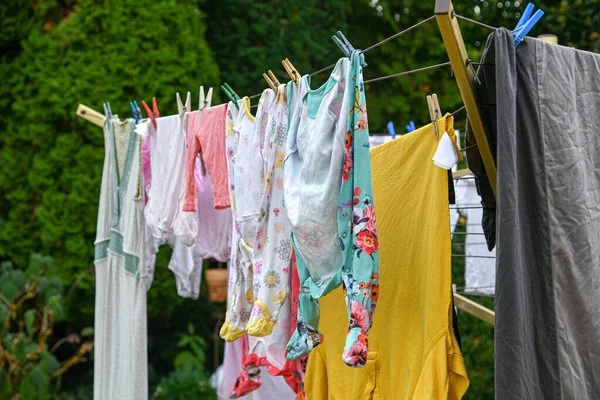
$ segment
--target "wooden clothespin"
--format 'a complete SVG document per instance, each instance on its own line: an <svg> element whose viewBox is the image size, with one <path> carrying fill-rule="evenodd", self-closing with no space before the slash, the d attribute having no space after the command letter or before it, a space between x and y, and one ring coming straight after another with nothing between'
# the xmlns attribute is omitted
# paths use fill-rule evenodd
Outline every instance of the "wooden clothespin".
<svg viewBox="0 0 600 400"><path fill-rule="evenodd" d="M268 70L268 75L264 73L263 72L263 77L267 82L271 89L277 93L277 89L280 84L276 77L271 70Z"/></svg>
<svg viewBox="0 0 600 400"><path fill-rule="evenodd" d="M205 95L203 86L200 86L199 95L199 110L198 123L200 126L201 118L204 109L211 106L212 95L213 89L214 88L210 87L205 98Z"/></svg>
<svg viewBox="0 0 600 400"><path fill-rule="evenodd" d="M290 77L293 82L298 86L300 78L300 74L299 73L294 67L289 60L290 59L284 58L286 59L282 60L282 64L284 68Z"/></svg>
<svg viewBox="0 0 600 400"><path fill-rule="evenodd" d="M435 138L439 138L439 133L437 125L437 121L442 117L441 111L438 100L437 95L433 94L427 96L427 100L430 116L431 122L434 128Z"/></svg>
<svg viewBox="0 0 600 400"><path fill-rule="evenodd" d="M181 98L178 92L176 93L176 97L178 112L181 118L182 117L183 117L185 113L190 111L191 109L191 94L188 90L185 104L186 105L182 104Z"/></svg>
<svg viewBox="0 0 600 400"><path fill-rule="evenodd" d="M159 118L160 116L155 97L153 97L152 100L152 110L149 108L145 101L142 101L142 104L145 110L148 117L151 121L155 129L156 129L157 125L156 124L156 118Z"/></svg>
<svg viewBox="0 0 600 400"><path fill-rule="evenodd" d="M225 93L229 99L233 102L237 109L239 109L239 104L240 98L234 90L225 82L221 87L221 88Z"/></svg>
<svg viewBox="0 0 600 400"><path fill-rule="evenodd" d="M79 105L76 111L77 115L98 126L102 128L104 124L106 117L100 113L88 107L83 104L79 104Z"/></svg>

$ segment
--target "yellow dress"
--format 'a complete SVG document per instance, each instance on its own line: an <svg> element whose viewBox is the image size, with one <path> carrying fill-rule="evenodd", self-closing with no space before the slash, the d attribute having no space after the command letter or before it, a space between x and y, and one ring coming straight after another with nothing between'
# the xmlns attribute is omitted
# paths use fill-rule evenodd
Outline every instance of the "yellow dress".
<svg viewBox="0 0 600 400"><path fill-rule="evenodd" d="M421 399L461 399L469 385L463 358L452 328L451 247L449 220L447 171L435 166L432 159L438 144L431 124L371 150L374 198L378 227L381 267L380 292L372 328L369 337L369 349L367 365L358 369L350 368L341 361L347 324L342 288L337 289L322 299L320 328L326 340L309 355L305 382L306 393L309 400L383 399L388 400ZM448 115L437 122L441 133L445 130L454 141L453 118Z"/></svg>

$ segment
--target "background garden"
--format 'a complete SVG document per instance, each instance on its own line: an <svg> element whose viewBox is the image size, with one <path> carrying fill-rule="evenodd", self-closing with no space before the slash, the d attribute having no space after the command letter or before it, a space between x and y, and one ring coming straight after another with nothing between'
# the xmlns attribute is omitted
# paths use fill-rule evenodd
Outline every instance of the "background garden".
<svg viewBox="0 0 600 400"><path fill-rule="evenodd" d="M342 54L330 38L339 29L358 48L364 48L433 14L434 0L273 1L229 0L2 0L0 8L0 399L89 399L92 393L94 284L93 246L104 151L102 130L74 115L79 102L101 111L103 102L109 101L115 114L130 116L129 101L157 98L161 116L176 113L175 93L191 91L196 103L199 85L215 87L214 105L226 97L217 89L224 80L240 95L257 94L267 86L261 75L270 68L281 81L288 80L280 61L287 57L301 73L308 73L334 63ZM214 307L205 297L195 301L178 298L173 275L167 268L169 248L161 248L154 283L148 294L150 380L153 397L168 399L214 398L205 380L216 367L214 335ZM452 112L461 106L460 95L447 67L366 85L370 131L384 134L387 121L394 121L398 133L410 119L418 125L427 123L426 94L437 93L443 110ZM448 61L435 21L367 53L366 79ZM600 52L600 0L536 1L546 14L531 34L554 33L561 44ZM471 383L467 399L493 399L493 327L459 311L463 350ZM455 0L456 12L491 25L513 28L526 4L519 1ZM460 23L469 53L477 61L490 31L480 26ZM458 259L453 266L454 282L464 287L463 266ZM462 131L464 114L455 123ZM483 299L485 306L493 307L493 299Z"/></svg>

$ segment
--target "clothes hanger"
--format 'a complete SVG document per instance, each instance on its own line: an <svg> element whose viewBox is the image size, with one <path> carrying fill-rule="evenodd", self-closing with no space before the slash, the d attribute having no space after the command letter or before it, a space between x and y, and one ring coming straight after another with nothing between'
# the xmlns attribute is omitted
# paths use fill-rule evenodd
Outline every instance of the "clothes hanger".
<svg viewBox="0 0 600 400"><path fill-rule="evenodd" d="M181 98L178 92L176 93L176 97L178 112L181 118L182 117L183 117L185 113L191 110L191 94L188 90L185 105L181 103Z"/></svg>
<svg viewBox="0 0 600 400"><path fill-rule="evenodd" d="M426 96L430 115L431 122L433 126L434 130L435 138L439 138L439 133L437 125L437 121L441 118L442 114L436 94Z"/></svg>
<svg viewBox="0 0 600 400"><path fill-rule="evenodd" d="M239 104L240 98L234 90L225 82L222 86L221 84L221 89L224 91L227 96L234 104L239 111Z"/></svg>
<svg viewBox="0 0 600 400"><path fill-rule="evenodd" d="M157 105L155 97L153 97L152 100L152 110L149 108L145 101L142 101L142 104L145 110L148 117L151 121L155 129L157 128L156 119L156 118L160 117L160 114Z"/></svg>
<svg viewBox="0 0 600 400"><path fill-rule="evenodd" d="M203 86L200 86L199 93L199 109L198 124L200 127L201 117L204 109L211 106L211 104L213 89L214 88L210 87L205 98L205 95Z"/></svg>
<svg viewBox="0 0 600 400"><path fill-rule="evenodd" d="M525 37L532 29L535 25L542 17L545 13L539 8L532 17L531 15L535 7L533 3L529 3L519 21L516 27L513 31L514 39L514 47L516 48L523 41Z"/></svg>
<svg viewBox="0 0 600 400"><path fill-rule="evenodd" d="M291 63L288 58L284 58L286 59L282 60L282 64L284 68L290 77L293 82L298 86L299 80L301 75L299 73L294 67Z"/></svg>

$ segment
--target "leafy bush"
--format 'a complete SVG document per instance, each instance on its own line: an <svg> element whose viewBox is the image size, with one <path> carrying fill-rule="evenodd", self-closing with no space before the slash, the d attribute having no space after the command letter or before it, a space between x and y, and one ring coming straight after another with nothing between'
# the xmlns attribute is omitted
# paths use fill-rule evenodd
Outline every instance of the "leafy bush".
<svg viewBox="0 0 600 400"><path fill-rule="evenodd" d="M61 363L53 354L64 342L79 346L82 336L89 336L94 333L92 328L85 328L80 335L71 334L57 341L52 338L54 323L64 318L65 300L63 284L56 278L49 278L44 275L47 266L53 262L50 258L33 254L27 270L15 269L10 262L4 262L0 267L0 322L2 326L0 334L0 399L50 399L50 381L60 377L70 368L83 360L85 355L93 349L93 341L87 341L80 345L75 353Z"/></svg>
<svg viewBox="0 0 600 400"><path fill-rule="evenodd" d="M104 153L104 141L101 129L85 121L78 121L74 111L81 102L101 112L101 102L110 101L114 113L124 117L131 115L128 101L156 98L162 115L176 113L175 91L197 90L200 84L217 86L220 74L204 39L205 26L202 13L192 0L177 1L119 0L105 4L94 0L64 1L63 18L56 23L44 25L46 29L32 29L20 43L20 53L8 64L2 63L3 81L0 90L0 110L4 116L0 121L0 206L0 259L10 259L17 265L24 265L32 252L51 254L60 266L54 273L65 284L71 284L82 271L92 267L98 201ZM92 316L93 280L90 274L81 281L81 304L90 304L75 311L88 320Z"/></svg>
<svg viewBox="0 0 600 400"><path fill-rule="evenodd" d="M168 376L162 379L154 393L153 398L157 399L172 400L205 399L215 399L216 395L214 391L210 386L208 377L205 369L206 353L206 343L203 338L197 335L192 324L188 324L188 333L182 334L178 345L182 350L175 358L174 362L175 370Z"/></svg>

